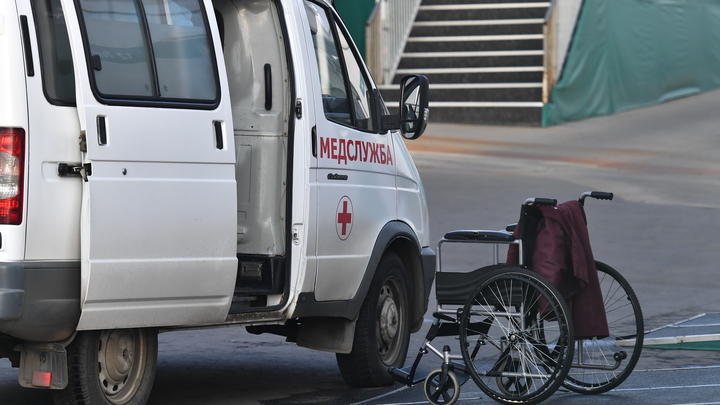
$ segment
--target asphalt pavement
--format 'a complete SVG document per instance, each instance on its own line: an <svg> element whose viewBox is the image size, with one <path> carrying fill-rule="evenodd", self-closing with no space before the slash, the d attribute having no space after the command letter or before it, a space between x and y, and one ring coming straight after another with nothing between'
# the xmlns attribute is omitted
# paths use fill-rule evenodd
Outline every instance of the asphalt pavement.
<svg viewBox="0 0 720 405"><path fill-rule="evenodd" d="M720 312L720 248L720 90L645 108L546 128L535 128L431 124L423 137L407 143L423 178L430 211L432 240L437 240L447 231L458 229L501 229L518 218L520 205L527 197L552 197L561 201L573 199L588 190L614 191L616 197L612 202L589 200L586 205L591 240L595 257L615 267L629 280L641 301L646 331L703 313ZM421 387L406 388L399 385L375 389L354 389L346 386L339 375L333 354L307 350L270 335L255 336L235 328L206 331L175 332L161 335L158 371L150 405L238 404L426 404ZM617 389L598 396L586 396L559 390L547 404L648 404L659 405L720 404L720 352L645 349L633 375ZM17 384L17 371L0 359L0 405L52 404L47 392L22 389ZM478 268L492 259L488 252L462 248L443 251L447 266L462 269ZM460 404L494 404L471 381L462 387ZM408 356L411 362L424 337L424 330L413 335ZM428 370L441 364L438 359L426 356L422 366Z"/></svg>

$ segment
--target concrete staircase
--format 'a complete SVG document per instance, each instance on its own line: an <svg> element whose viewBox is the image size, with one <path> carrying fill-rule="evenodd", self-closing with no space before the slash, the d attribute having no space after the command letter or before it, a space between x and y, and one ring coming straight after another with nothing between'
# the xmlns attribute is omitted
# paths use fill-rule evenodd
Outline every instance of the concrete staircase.
<svg viewBox="0 0 720 405"><path fill-rule="evenodd" d="M430 80L430 122L443 122L510 125L541 125L543 65L543 22L550 0L423 0L391 86L381 86L385 100L393 107L399 98L398 84L403 75L415 73L425 74Z"/></svg>

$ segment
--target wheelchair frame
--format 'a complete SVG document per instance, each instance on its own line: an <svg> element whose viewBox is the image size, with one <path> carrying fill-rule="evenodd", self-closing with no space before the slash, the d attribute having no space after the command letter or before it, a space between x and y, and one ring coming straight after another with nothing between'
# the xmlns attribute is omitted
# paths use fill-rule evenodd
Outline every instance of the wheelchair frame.
<svg viewBox="0 0 720 405"><path fill-rule="evenodd" d="M411 386L424 382L424 393L431 404L454 404L459 398L460 386L472 377L481 389L496 401L507 404L535 404L546 399L562 385L573 391L592 394L604 392L617 386L629 375L638 359L642 345L642 314L637 299L629 285L615 270L597 261L596 268L616 281L631 304L635 323L635 332L617 339L609 344L634 348L629 359L625 351L611 352L612 364L606 358L609 353L586 353L587 339L574 340L572 320L564 300L548 280L524 270L534 247L534 238L527 233L537 228L537 223L528 214L528 210L540 206L556 206L557 199L531 198L523 202L520 223L508 226L505 231L472 230L447 232L437 245L436 297L438 301L433 322L412 366L401 369L389 368L390 372L398 382ZM476 243L493 245L493 264L471 272L453 273L442 271L442 246L446 243ZM529 297L536 306L541 295L555 311L550 317L531 323L536 330L530 333L519 326L525 325L526 314L517 310ZM481 346L495 345L501 356L486 372L480 372L473 363ZM519 252L519 265L499 265L499 245L517 245ZM460 335L462 355L452 354L449 345L444 345L442 352L431 343L436 337ZM475 306L498 308L500 304L483 296L482 291L492 291L496 297L505 294L508 299L504 312L493 313L474 310ZM430 352L442 359L442 366L427 374L417 371L422 357ZM487 335L498 315L508 319L507 334L498 340ZM552 319L556 321L558 338L551 351L543 329ZM585 192L579 199L582 206L586 197L608 200L613 198L612 193L598 192ZM516 281L528 292L523 300L515 302ZM594 374L588 376L576 370L595 370L611 372L610 376L598 377ZM590 349L606 350L607 343L590 339ZM468 332L470 328L487 330L471 330L475 344L471 355L469 348ZM475 316L490 316L485 320L474 323L469 319ZM514 226L520 226L518 239L513 237ZM539 390L531 392L535 385L534 379L540 379ZM498 390L483 379L496 380ZM451 289L445 281L453 278L455 282ZM517 359L510 354L513 349L517 351ZM624 368L618 373L614 372L624 363ZM592 358L605 360L594 364ZM529 308L536 317L539 311ZM520 317L520 323L511 319Z"/></svg>

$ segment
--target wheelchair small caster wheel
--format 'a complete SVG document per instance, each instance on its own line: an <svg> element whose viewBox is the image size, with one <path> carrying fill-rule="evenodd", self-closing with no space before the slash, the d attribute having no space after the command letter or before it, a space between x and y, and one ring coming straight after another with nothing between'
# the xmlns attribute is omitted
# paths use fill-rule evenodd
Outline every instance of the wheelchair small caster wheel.
<svg viewBox="0 0 720 405"><path fill-rule="evenodd" d="M453 405L458 401L460 393L460 385L457 377L453 371L448 371L443 381L441 381L442 374L442 370L439 368L430 372L426 378L424 384L424 391L426 398L431 405Z"/></svg>

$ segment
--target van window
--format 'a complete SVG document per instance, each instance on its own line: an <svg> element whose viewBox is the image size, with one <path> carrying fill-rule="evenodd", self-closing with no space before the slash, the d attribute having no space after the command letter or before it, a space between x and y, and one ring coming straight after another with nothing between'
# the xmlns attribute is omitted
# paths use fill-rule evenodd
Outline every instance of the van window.
<svg viewBox="0 0 720 405"><path fill-rule="evenodd" d="M364 75L362 66L353 51L345 34L335 22L331 23L325 10L319 5L306 1L305 8L309 19L319 72L323 105L326 118L331 121L350 126L366 131L373 131L373 118L371 114L371 101L372 89Z"/></svg>
<svg viewBox="0 0 720 405"><path fill-rule="evenodd" d="M200 0L80 0L80 6L96 89L103 98L125 98L142 100L215 102L218 96L217 74L207 25Z"/></svg>
<svg viewBox="0 0 720 405"><path fill-rule="evenodd" d="M37 33L40 56L43 86L46 97L51 104L71 106L75 105L75 90L74 69L70 45L63 12L59 0L32 1L33 10Z"/></svg>

